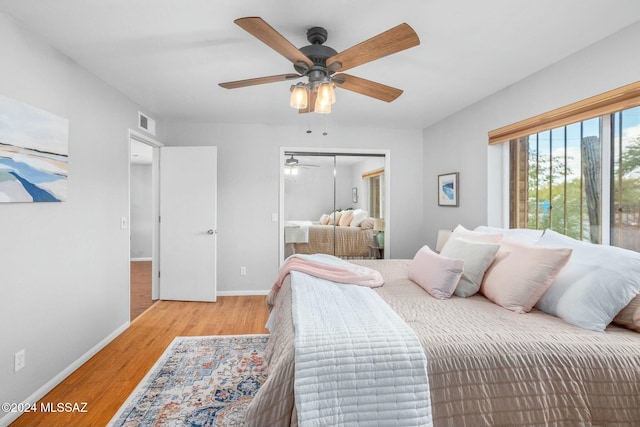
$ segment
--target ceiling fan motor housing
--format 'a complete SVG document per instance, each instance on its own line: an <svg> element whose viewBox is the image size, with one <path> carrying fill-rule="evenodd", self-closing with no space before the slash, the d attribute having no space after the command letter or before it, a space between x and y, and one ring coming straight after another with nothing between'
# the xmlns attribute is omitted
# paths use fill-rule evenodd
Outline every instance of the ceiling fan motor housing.
<svg viewBox="0 0 640 427"><path fill-rule="evenodd" d="M322 27L312 27L307 30L307 40L312 44L324 44L328 38L328 34L327 30Z"/></svg>
<svg viewBox="0 0 640 427"><path fill-rule="evenodd" d="M312 27L307 32L307 40L312 44L298 49L313 62L312 68L306 68L306 66L295 64L294 67L299 74L309 76L310 81L319 81L333 73L327 68L326 63L327 59L338 54L338 52L329 46L324 46L323 43L326 42L328 33L323 27Z"/></svg>

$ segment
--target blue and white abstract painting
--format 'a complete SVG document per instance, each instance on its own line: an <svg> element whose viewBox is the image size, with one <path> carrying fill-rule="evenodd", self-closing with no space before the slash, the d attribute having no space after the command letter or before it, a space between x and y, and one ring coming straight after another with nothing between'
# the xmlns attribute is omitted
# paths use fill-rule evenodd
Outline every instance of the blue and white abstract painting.
<svg viewBox="0 0 640 427"><path fill-rule="evenodd" d="M438 175L438 204L441 206L458 206L458 173L449 173L451 174Z"/></svg>
<svg viewBox="0 0 640 427"><path fill-rule="evenodd" d="M0 203L15 202L54 202L65 201L67 197L68 155L68 120L16 100L0 95Z"/></svg>

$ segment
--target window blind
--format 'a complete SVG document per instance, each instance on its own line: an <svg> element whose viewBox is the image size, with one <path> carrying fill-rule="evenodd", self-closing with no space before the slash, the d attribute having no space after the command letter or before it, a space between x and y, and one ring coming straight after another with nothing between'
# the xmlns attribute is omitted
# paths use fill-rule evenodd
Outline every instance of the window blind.
<svg viewBox="0 0 640 427"><path fill-rule="evenodd" d="M558 127L567 125L633 107L640 106L640 81L586 99L515 123L489 132L489 145L498 144Z"/></svg>

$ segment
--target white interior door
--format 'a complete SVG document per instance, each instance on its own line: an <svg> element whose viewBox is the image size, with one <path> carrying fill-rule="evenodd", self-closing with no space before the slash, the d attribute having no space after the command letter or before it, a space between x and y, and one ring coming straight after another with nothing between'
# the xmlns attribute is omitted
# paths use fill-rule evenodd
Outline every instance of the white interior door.
<svg viewBox="0 0 640 427"><path fill-rule="evenodd" d="M216 251L217 235L216 231L217 209L217 147L161 147L160 155L160 299L167 300L202 301L216 301Z"/></svg>

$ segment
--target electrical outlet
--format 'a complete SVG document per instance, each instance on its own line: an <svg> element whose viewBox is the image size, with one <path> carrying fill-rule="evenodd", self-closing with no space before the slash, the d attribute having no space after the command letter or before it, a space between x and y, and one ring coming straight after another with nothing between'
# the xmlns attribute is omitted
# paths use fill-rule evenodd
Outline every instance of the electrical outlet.
<svg viewBox="0 0 640 427"><path fill-rule="evenodd" d="M247 274L247 268L245 266L241 266L240 269L240 275L242 276L246 276Z"/></svg>
<svg viewBox="0 0 640 427"><path fill-rule="evenodd" d="M14 373L17 372L25 367L26 360L25 349L23 349L15 353L14 358Z"/></svg>
<svg viewBox="0 0 640 427"><path fill-rule="evenodd" d="M128 225L127 222L127 218L125 217L121 217L120 225L122 230L126 229Z"/></svg>

